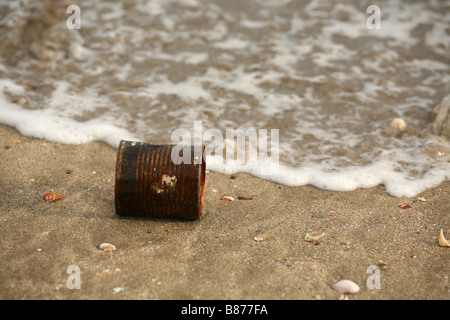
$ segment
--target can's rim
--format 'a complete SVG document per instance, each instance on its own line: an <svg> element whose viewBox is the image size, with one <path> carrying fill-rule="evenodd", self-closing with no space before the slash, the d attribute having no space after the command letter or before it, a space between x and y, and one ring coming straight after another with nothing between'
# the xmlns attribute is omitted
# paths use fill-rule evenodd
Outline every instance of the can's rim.
<svg viewBox="0 0 450 320"><path fill-rule="evenodd" d="M121 171L120 173L121 168L120 163L121 165L122 152L123 146L125 142L125 140L121 140L119 144L117 153L116 162L115 183L114 201L116 214L120 212L119 204L118 200L119 196L120 186L119 188L120 181Z"/></svg>
<svg viewBox="0 0 450 320"><path fill-rule="evenodd" d="M205 152L205 147L206 146L202 145L202 152L201 156L202 162L201 162L198 174L198 198L199 198L198 209L199 215L198 213L199 218L202 216L204 200L205 177L206 165Z"/></svg>

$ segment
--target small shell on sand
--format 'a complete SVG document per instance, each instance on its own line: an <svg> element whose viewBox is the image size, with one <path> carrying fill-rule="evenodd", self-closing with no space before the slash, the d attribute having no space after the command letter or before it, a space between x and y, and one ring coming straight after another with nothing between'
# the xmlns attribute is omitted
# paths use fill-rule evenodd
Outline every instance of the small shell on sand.
<svg viewBox="0 0 450 320"><path fill-rule="evenodd" d="M398 206L398 207L404 210L406 210L411 209L411 205L410 207L407 203L403 203Z"/></svg>
<svg viewBox="0 0 450 320"><path fill-rule="evenodd" d="M446 240L445 236L444 238L443 230L441 229L438 240L439 240L439 245L442 247L450 247L450 244L448 240Z"/></svg>
<svg viewBox="0 0 450 320"><path fill-rule="evenodd" d="M358 285L352 281L348 280L341 280L332 286L333 289L339 292L344 293L355 293L359 291L360 289Z"/></svg>
<svg viewBox="0 0 450 320"><path fill-rule="evenodd" d="M406 125L405 121L401 118L396 118L391 121L390 126L393 130L397 132L401 132L405 130L406 126Z"/></svg>
<svg viewBox="0 0 450 320"><path fill-rule="evenodd" d="M264 238L260 236L255 236L253 239L254 241L259 242L264 240Z"/></svg>
<svg viewBox="0 0 450 320"><path fill-rule="evenodd" d="M50 190L45 193L44 198L45 202L50 203L55 201L61 198L61 195L60 195L56 193L52 190Z"/></svg>
<svg viewBox="0 0 450 320"><path fill-rule="evenodd" d="M99 249L105 251L112 251L116 250L116 248L113 244L107 243L103 243L99 245Z"/></svg>
<svg viewBox="0 0 450 320"><path fill-rule="evenodd" d="M108 274L110 271L109 269L106 269L100 272L97 272L96 275L102 277Z"/></svg>
<svg viewBox="0 0 450 320"><path fill-rule="evenodd" d="M20 105L24 105L28 102L27 101L24 97L19 97L14 101L18 104Z"/></svg>
<svg viewBox="0 0 450 320"><path fill-rule="evenodd" d="M320 233L320 234L317 232L312 232L311 234L309 233L308 232L305 236L305 241L312 242L316 242L326 234L324 233Z"/></svg>
<svg viewBox="0 0 450 320"><path fill-rule="evenodd" d="M124 290L124 288L118 287L117 287L113 289L113 293L119 293Z"/></svg>
<svg viewBox="0 0 450 320"><path fill-rule="evenodd" d="M381 260L377 263L377 266L382 270L386 270L388 268L388 264L385 262Z"/></svg>
<svg viewBox="0 0 450 320"><path fill-rule="evenodd" d="M234 201L235 199L233 197L229 196L223 196L219 199L227 201Z"/></svg>

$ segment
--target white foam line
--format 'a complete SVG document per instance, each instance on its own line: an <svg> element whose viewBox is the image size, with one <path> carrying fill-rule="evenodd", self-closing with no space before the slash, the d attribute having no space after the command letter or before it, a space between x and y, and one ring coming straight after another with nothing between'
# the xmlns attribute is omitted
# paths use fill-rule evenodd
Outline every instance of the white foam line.
<svg viewBox="0 0 450 320"><path fill-rule="evenodd" d="M408 179L403 173L393 171L394 163L386 160L379 161L369 166L363 167L350 167L344 168L339 171L325 172L315 165L306 165L303 167L294 168L281 165L270 168L266 166L252 165L243 165L230 163L224 164L222 158L216 156L207 160L207 169L213 171L225 174L233 174L238 172L242 172L280 184L294 187L298 186L311 185L324 190L349 192L361 188L369 188L384 184L388 193L395 197L414 197L428 189L435 187L450 178L450 163L447 168L437 169L432 169L419 179L415 180Z"/></svg>
<svg viewBox="0 0 450 320"><path fill-rule="evenodd" d="M102 141L113 147L117 147L121 139L132 140L138 139L124 129L96 120L91 120L84 122L77 122L77 121L50 114L44 110L27 110L20 107L9 104L3 106L0 110L0 123L16 128L22 135L36 138L45 139L49 141L67 144L80 144L95 141Z"/></svg>
<svg viewBox="0 0 450 320"><path fill-rule="evenodd" d="M24 93L24 88L6 79L0 79L0 123L16 128L22 135L67 144L78 144L85 143L97 140L105 142L113 147L117 147L121 139L136 140L134 136L124 129L95 119L84 122L80 122L59 116L50 109L36 110L31 110L25 109L14 103L9 102L4 95L4 90L7 90L13 94L18 95Z"/></svg>

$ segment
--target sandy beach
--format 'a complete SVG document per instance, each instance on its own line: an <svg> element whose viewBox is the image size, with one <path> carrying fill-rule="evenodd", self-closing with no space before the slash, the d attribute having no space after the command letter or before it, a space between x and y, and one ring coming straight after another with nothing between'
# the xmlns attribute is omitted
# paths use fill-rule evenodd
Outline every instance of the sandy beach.
<svg viewBox="0 0 450 320"><path fill-rule="evenodd" d="M195 221L118 217L114 211L114 183L116 150L102 143L91 143L80 145L65 145L24 137L12 128L0 125L0 299L306 299L338 299L342 294L332 289L332 285L341 279L349 279L361 286L358 293L348 294L349 300L382 299L449 299L448 274L449 249L439 246L437 239L441 228L449 239L450 183L446 182L420 195L421 199L395 198L386 193L383 186L349 192L324 191L310 186L287 187L243 174L228 176L210 172L206 175L205 198L203 217ZM68 289L68 266L78 266L80 270L81 289ZM367 287L369 266L381 265L379 289ZM53 203L46 203L42 197L50 188L63 196ZM106 242L116 245L116 250L111 252L99 250L98 245ZM325 233L318 241L307 242L304 236ZM225 195L237 198L231 202L219 199ZM412 207L406 210L399 208L403 202ZM238 200L238 196L253 197L252 200Z"/></svg>

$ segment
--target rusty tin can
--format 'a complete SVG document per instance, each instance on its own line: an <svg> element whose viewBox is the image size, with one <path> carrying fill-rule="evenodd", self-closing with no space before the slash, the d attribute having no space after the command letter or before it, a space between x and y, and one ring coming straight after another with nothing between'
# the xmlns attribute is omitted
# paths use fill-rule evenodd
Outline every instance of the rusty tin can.
<svg viewBox="0 0 450 320"><path fill-rule="evenodd" d="M185 161L179 164L175 164L180 161L172 161L172 153L180 153L180 145L156 145L139 142L122 140L119 145L116 166L115 193L115 210L118 215L131 216L172 217L178 218L197 219L201 217L203 205L205 178L205 171L204 146L197 147L191 146L186 146L181 151L181 155L185 149L190 151L190 159L184 156Z"/></svg>

